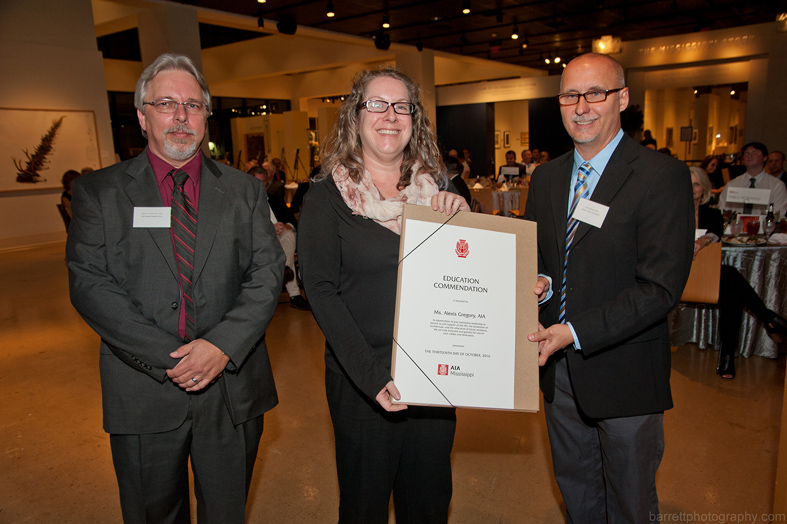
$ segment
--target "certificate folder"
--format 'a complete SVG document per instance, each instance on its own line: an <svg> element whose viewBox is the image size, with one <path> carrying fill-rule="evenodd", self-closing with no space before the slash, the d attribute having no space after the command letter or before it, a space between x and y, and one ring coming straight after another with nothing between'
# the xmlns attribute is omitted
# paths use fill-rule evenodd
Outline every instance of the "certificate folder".
<svg viewBox="0 0 787 524"><path fill-rule="evenodd" d="M392 361L392 376L402 396L401 404L443 406L537 412L539 407L538 378L538 345L527 340L527 335L538 330L538 305L533 289L537 279L536 223L529 221L461 211L452 217L432 210L429 206L405 205L402 226Z"/></svg>

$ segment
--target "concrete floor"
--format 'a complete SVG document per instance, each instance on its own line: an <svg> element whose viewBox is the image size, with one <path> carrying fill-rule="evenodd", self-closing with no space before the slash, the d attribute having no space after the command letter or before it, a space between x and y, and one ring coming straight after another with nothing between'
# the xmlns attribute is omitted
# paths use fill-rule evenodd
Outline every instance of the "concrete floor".
<svg viewBox="0 0 787 524"><path fill-rule="evenodd" d="M107 436L102 430L98 362L98 338L70 307L62 243L25 250L0 253L0 444L0 523L120 523L119 503ZM694 514L694 521L731 521L731 513L756 515L760 523L771 510L786 359L771 360L757 357L738 360L738 378L726 383L714 375L716 352L687 346L673 349L673 391L676 407L665 414L666 453L657 478L663 520L679 521L681 512ZM248 523L329 523L337 521L338 496L331 429L323 385L323 338L311 315L282 304L277 311L267 337L281 403L267 415L247 511ZM543 412L528 414L459 409L456 441L453 453L454 491L450 524L564 523L559 492L553 479Z"/></svg>

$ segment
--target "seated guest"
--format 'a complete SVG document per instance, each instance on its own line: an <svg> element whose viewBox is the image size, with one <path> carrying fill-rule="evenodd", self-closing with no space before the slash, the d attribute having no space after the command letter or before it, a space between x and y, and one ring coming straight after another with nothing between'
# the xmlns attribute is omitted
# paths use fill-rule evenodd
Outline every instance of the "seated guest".
<svg viewBox="0 0 787 524"><path fill-rule="evenodd" d="M784 153L780 151L772 151L767 160L766 171L771 175L787 184L787 173L784 169L785 159Z"/></svg>
<svg viewBox="0 0 787 524"><path fill-rule="evenodd" d="M787 321L775 312L767 308L761 299L735 267L722 264L720 277L719 300L721 345L717 368L717 372L723 379L730 380L735 377L734 357L738 347L739 334L744 306L764 325L769 334L779 336L787 335ZM707 233L695 241L694 251L695 255L703 248L714 242L718 242L722 234L723 220L720 210L711 208L708 204L711 192L711 183L704 171L695 165L690 167L695 208L695 221L697 229L706 229Z"/></svg>
<svg viewBox="0 0 787 524"><path fill-rule="evenodd" d="M706 172L709 179L714 190L718 190L722 189L725 183L721 169L719 169L719 161L714 155L707 155L700 164L700 168Z"/></svg>
<svg viewBox="0 0 787 524"><path fill-rule="evenodd" d="M746 172L730 181L725 187L721 194L719 201L719 208L723 210L727 209L746 214L766 214L768 206L764 204L746 204L735 202L727 202L728 188L750 188L771 190L769 202L774 204L774 210L779 213L778 217L784 217L787 212L787 187L778 179L765 172L764 168L768 154L768 149L764 144L757 142L752 142L744 145L742 159Z"/></svg>
<svg viewBox="0 0 787 524"><path fill-rule="evenodd" d="M536 166L531 150L526 149L521 152L521 157L522 161L520 169L520 177L524 178L525 176L529 179L533 172Z"/></svg>
<svg viewBox="0 0 787 524"><path fill-rule="evenodd" d="M449 156L444 159L444 161L446 168L447 178L451 181L458 192L468 203L471 202L471 195L467 185L460 175L462 167L460 161L455 157Z"/></svg>
<svg viewBox="0 0 787 524"><path fill-rule="evenodd" d="M497 180L501 182L506 179L511 180L514 176L518 176L520 166L516 161L516 153L512 150L510 150L505 153L506 163L504 166L501 166L498 172ZM502 177L502 171L504 167L507 168L515 168L517 174L508 174Z"/></svg>
<svg viewBox="0 0 787 524"><path fill-rule="evenodd" d="M276 167L272 162L264 162L261 166L266 172L266 177L268 181L266 184L266 188L269 195L276 195L284 199L285 191L284 183L279 178L279 172Z"/></svg>
<svg viewBox="0 0 787 524"><path fill-rule="evenodd" d="M644 147L653 146L652 149L657 149L657 143L656 139L652 137L651 130L648 129L644 131L643 139L641 143Z"/></svg>
<svg viewBox="0 0 787 524"><path fill-rule="evenodd" d="M296 276L295 260L297 220L280 195L275 193L268 193L268 202L271 214L270 218L275 230L278 239L285 254L285 267L291 271L291 277L285 271L285 286L290 299L290 307L301 310L309 310L310 306L307 300L301 296ZM273 179L274 167L266 162L261 166L252 167L248 173L263 182L266 189L275 183ZM271 170L264 169L265 164L271 166Z"/></svg>
<svg viewBox="0 0 787 524"><path fill-rule="evenodd" d="M69 219L66 223L66 230L68 230L69 221L73 217L71 209L71 188L73 181L80 177L83 174L74 170L69 170L64 173L61 182L64 190L61 196L61 203Z"/></svg>
<svg viewBox="0 0 787 524"><path fill-rule="evenodd" d="M541 151L539 155L538 165L541 165L546 163L550 161L551 157L548 151L544 150L546 151Z"/></svg>

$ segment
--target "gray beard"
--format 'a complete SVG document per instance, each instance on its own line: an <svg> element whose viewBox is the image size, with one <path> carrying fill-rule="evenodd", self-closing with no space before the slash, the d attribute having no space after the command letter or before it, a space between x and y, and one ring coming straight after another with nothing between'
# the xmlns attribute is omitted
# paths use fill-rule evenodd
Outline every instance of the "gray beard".
<svg viewBox="0 0 787 524"><path fill-rule="evenodd" d="M177 141L173 140L166 136L164 143L164 149L166 154L172 159L178 161L182 161L187 160L193 156L197 151L200 145L195 139L192 144L178 144Z"/></svg>

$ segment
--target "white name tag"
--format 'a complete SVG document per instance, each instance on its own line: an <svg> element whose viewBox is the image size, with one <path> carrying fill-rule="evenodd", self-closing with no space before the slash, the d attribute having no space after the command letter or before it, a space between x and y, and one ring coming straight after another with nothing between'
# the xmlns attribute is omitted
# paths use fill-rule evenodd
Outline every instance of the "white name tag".
<svg viewBox="0 0 787 524"><path fill-rule="evenodd" d="M171 207L134 207L133 224L133 228L169 228L171 219Z"/></svg>
<svg viewBox="0 0 787 524"><path fill-rule="evenodd" d="M767 189L747 188L742 188L728 187L726 200L727 202L751 204L768 205L770 201L770 196L771 190Z"/></svg>
<svg viewBox="0 0 787 524"><path fill-rule="evenodd" d="M697 240L704 236L707 233L707 229L695 229L695 240Z"/></svg>
<svg viewBox="0 0 787 524"><path fill-rule="evenodd" d="M579 201L575 210L572 216L575 220L586 223L592 226L599 228L602 226L609 209L609 207L584 198Z"/></svg>

